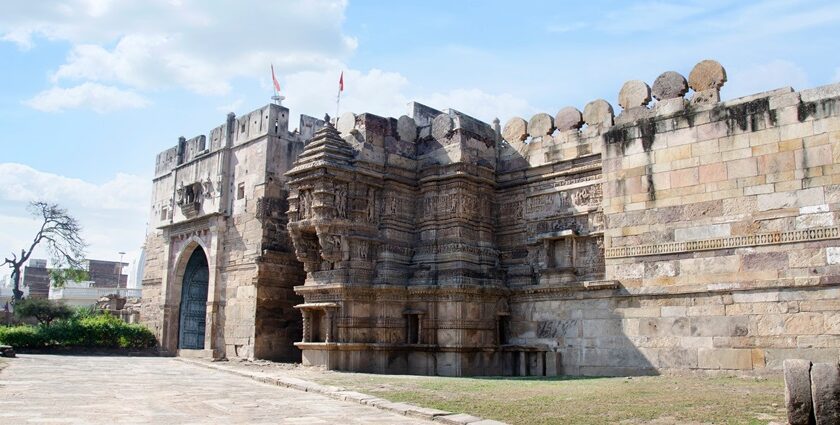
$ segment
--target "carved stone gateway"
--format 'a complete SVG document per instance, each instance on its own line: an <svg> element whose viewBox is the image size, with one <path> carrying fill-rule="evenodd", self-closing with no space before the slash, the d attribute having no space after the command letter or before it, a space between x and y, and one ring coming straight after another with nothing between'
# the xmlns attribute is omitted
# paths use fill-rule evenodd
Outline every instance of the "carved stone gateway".
<svg viewBox="0 0 840 425"><path fill-rule="evenodd" d="M303 116L299 132L287 131L288 110L275 105L229 121L206 138L185 139L158 158L144 281L144 320L155 328L168 352L180 333L192 331L179 321L191 300L179 287L190 251L201 245L209 261L205 349L217 357L296 359L333 369L371 372L452 375L622 375L673 370L778 370L786 357L839 358L838 298L840 290L840 84L798 92L788 88L720 103L718 95L727 73L716 61L701 61L687 78L669 70L652 83L633 79L619 86L620 112L603 99L559 109L555 115L543 112L490 125L453 109L440 111L414 102L399 119L345 112L336 124Z"/></svg>
<svg viewBox="0 0 840 425"><path fill-rule="evenodd" d="M204 349L205 344L206 308L209 273L206 256L201 248L197 248L190 257L187 264L183 280L180 311L180 324L179 349Z"/></svg>

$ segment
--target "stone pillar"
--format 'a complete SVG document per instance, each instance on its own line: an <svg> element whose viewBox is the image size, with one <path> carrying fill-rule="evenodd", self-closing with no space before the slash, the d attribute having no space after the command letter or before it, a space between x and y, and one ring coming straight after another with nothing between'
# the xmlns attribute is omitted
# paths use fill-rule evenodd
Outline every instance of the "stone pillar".
<svg viewBox="0 0 840 425"><path fill-rule="evenodd" d="M535 370L532 371L532 375L537 376L544 376L545 364L545 360L546 352L539 351L534 353L535 355Z"/></svg>
<svg viewBox="0 0 840 425"><path fill-rule="evenodd" d="M528 359L527 352L523 351L518 352L519 358L519 367L518 376L528 376Z"/></svg>
<svg viewBox="0 0 840 425"><path fill-rule="evenodd" d="M558 376L561 374L560 353L554 351L550 351L545 353L546 357L546 376Z"/></svg>
<svg viewBox="0 0 840 425"><path fill-rule="evenodd" d="M302 319L302 342L311 342L311 315L308 309L301 309Z"/></svg>
<svg viewBox="0 0 840 425"><path fill-rule="evenodd" d="M813 413L812 408L811 383L810 376L811 362L807 360L793 359L788 359L784 361L785 400L788 416L788 422L792 425L809 425Z"/></svg>
<svg viewBox="0 0 840 425"><path fill-rule="evenodd" d="M335 314L334 310L330 309L325 309L325 318L327 322L326 325L326 331L325 335L324 342L327 343L333 342L333 329Z"/></svg>
<svg viewBox="0 0 840 425"><path fill-rule="evenodd" d="M811 377L811 394L816 425L821 425L836 424L840 423L840 366L835 362L831 363L814 363L811 368L810 379Z"/></svg>

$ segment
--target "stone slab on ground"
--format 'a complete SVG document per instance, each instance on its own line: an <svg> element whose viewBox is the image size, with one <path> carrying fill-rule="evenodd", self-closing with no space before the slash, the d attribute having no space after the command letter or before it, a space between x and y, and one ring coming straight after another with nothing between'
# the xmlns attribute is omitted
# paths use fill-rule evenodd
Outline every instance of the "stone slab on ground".
<svg viewBox="0 0 840 425"><path fill-rule="evenodd" d="M482 420L481 418L466 414L451 414L453 415L448 415L436 417L435 420L446 424L455 425L459 425L472 424L478 422Z"/></svg>
<svg viewBox="0 0 840 425"><path fill-rule="evenodd" d="M416 406L408 403L394 402L377 397L337 387L318 384L298 378L272 375L261 372L245 370L229 365L225 365L219 362L212 362L188 358L179 358L180 361L234 374L240 376L246 376L259 381L297 390L322 394L328 397L343 401L354 402L411 417L438 421L451 424L497 425L505 422L488 420L465 414L455 414L451 412L435 409Z"/></svg>
<svg viewBox="0 0 840 425"><path fill-rule="evenodd" d="M6 345L0 345L0 357L14 358L16 355L14 350L12 346Z"/></svg>
<svg viewBox="0 0 840 425"><path fill-rule="evenodd" d="M355 403L342 401L311 391L302 391L254 382L267 376L245 377L217 371L169 358L35 355L22 354L0 373L0 400L4 408L0 410L0 423L127 424L149 423L170 424L274 424L295 423L318 424L422 424L426 421ZM318 385L317 389L330 388Z"/></svg>

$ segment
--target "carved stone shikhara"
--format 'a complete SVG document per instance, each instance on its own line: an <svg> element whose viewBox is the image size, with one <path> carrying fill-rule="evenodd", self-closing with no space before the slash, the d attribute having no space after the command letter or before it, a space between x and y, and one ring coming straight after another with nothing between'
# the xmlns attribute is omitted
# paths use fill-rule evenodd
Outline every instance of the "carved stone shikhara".
<svg viewBox="0 0 840 425"><path fill-rule="evenodd" d="M288 109L272 105L228 122L205 138L186 139L158 156L152 214L154 230L147 237L143 318L157 332L166 351L178 350L179 294L185 260L200 245L210 263L206 350L217 357L302 359L304 363L354 371L454 375L636 374L667 370L777 370L786 357L840 357L837 296L840 292L840 160L840 84L800 92L784 89L719 103L719 91L727 76L717 61L702 61L687 79L674 71L665 72L652 84L632 80L622 87L620 115L602 98L579 108L571 107L490 125L455 110L438 110L412 102L408 115L395 118L345 112L334 124L302 115L299 132L287 131Z"/></svg>

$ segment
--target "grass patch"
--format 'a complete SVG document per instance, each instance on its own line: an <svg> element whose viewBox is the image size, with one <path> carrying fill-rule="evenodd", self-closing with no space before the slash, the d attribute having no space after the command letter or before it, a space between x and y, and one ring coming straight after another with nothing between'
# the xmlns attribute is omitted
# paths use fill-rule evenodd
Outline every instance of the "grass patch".
<svg viewBox="0 0 840 425"><path fill-rule="evenodd" d="M758 378L663 376L624 378L460 378L405 376L389 376L346 373L327 373L313 379L323 384L340 386L395 401L456 412L462 412L515 424L548 424L567 423L584 424L623 423L631 424L652 422L667 423L765 424L771 421L784 421L783 378Z"/></svg>

